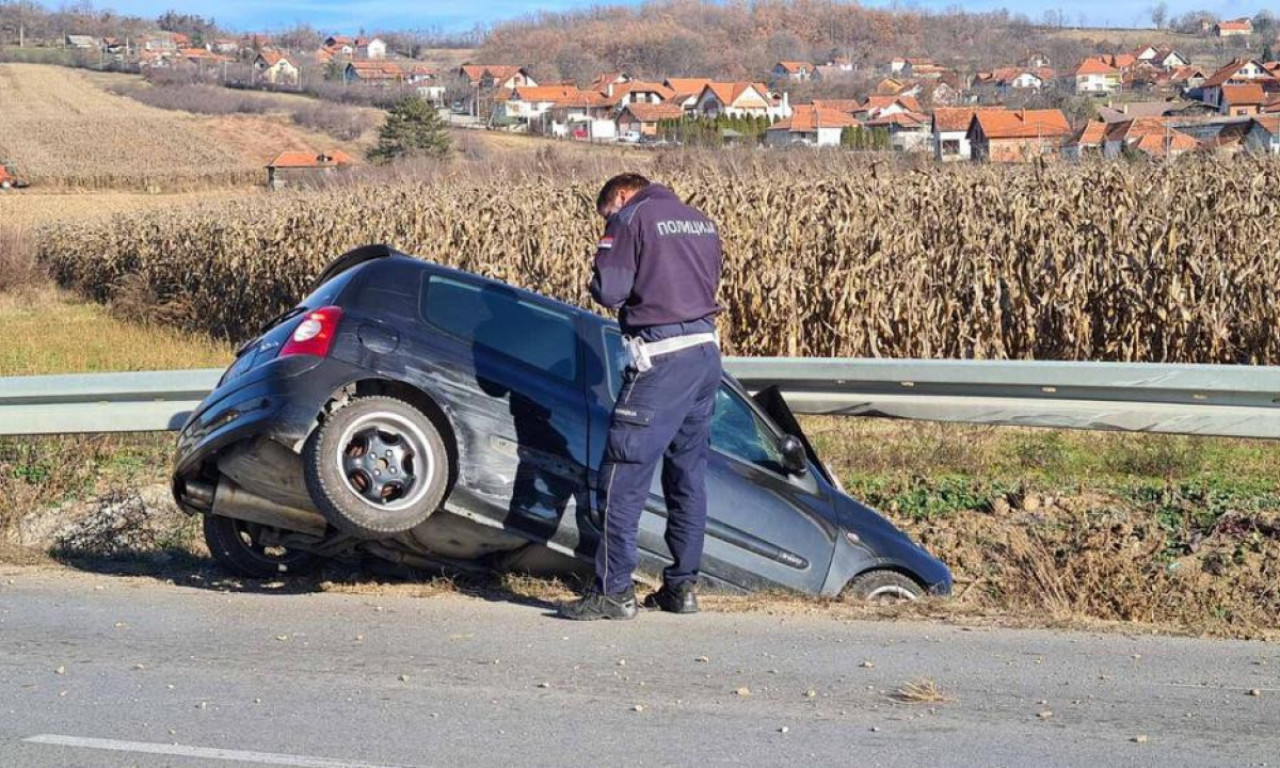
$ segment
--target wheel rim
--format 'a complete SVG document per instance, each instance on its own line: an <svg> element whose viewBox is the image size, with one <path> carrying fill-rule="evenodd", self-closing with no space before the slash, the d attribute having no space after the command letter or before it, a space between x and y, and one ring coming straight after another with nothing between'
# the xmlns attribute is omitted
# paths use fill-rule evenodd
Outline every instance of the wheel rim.
<svg viewBox="0 0 1280 768"><path fill-rule="evenodd" d="M279 568L282 572L287 570L290 563L298 559L306 556L306 552L292 551L282 546L267 546L261 543L262 525L245 521L235 520L235 534L241 545L256 558Z"/></svg>
<svg viewBox="0 0 1280 768"><path fill-rule="evenodd" d="M413 506L425 496L433 480L436 468L426 437L421 428L405 417L389 412L376 412L359 417L345 429L338 443L334 460L348 490L365 504L383 511L397 511Z"/></svg>
<svg viewBox="0 0 1280 768"><path fill-rule="evenodd" d="M918 595L905 587L894 585L885 585L872 590L867 597L868 602L885 605L907 602L912 602L918 599Z"/></svg>

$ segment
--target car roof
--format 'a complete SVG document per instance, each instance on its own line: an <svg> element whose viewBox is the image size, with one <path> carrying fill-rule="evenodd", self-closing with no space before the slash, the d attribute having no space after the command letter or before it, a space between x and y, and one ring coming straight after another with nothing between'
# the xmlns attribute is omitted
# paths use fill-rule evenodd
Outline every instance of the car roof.
<svg viewBox="0 0 1280 768"><path fill-rule="evenodd" d="M575 315L596 318L604 323L610 323L609 319L581 307L570 304L534 291L518 287L490 277L436 263L422 258L392 250L389 254L382 256L373 256L355 261L344 270L336 270L327 279L332 279L347 270L357 269L362 273L368 273L363 279L376 278L380 266L384 264L394 264L401 265L409 263L419 267L424 271L438 274L442 276L494 286L510 292L518 298L544 304L550 304L561 311ZM330 265L336 265L337 261Z"/></svg>

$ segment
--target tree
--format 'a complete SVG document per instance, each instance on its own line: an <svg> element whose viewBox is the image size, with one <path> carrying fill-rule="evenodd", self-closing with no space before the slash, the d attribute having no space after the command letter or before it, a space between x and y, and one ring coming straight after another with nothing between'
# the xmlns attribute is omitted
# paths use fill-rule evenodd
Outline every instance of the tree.
<svg viewBox="0 0 1280 768"><path fill-rule="evenodd" d="M377 145L366 154L369 160L382 164L406 157L427 157L439 160L447 157L452 147L447 125L433 106L420 96L409 96L399 101L390 110L386 121L380 132Z"/></svg>
<svg viewBox="0 0 1280 768"><path fill-rule="evenodd" d="M1168 19L1168 7L1167 3L1162 1L1155 5L1151 12L1151 19L1155 27L1158 29L1164 28Z"/></svg>

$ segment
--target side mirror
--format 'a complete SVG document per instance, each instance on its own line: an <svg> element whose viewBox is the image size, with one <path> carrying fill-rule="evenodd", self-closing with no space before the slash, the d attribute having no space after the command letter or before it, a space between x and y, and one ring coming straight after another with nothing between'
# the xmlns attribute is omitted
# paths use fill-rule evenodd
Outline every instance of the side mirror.
<svg viewBox="0 0 1280 768"><path fill-rule="evenodd" d="M798 437L787 435L781 439L779 446L782 457L783 468L788 474L802 476L808 472L808 455L802 442Z"/></svg>

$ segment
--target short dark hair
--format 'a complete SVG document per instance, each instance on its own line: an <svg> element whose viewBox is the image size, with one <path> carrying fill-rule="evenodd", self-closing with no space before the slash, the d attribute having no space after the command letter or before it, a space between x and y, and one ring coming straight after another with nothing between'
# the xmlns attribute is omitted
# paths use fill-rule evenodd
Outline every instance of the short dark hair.
<svg viewBox="0 0 1280 768"><path fill-rule="evenodd" d="M635 173L624 173L609 179L600 190L597 200L597 212L603 212L618 193L623 191L640 190L652 184L646 177Z"/></svg>

